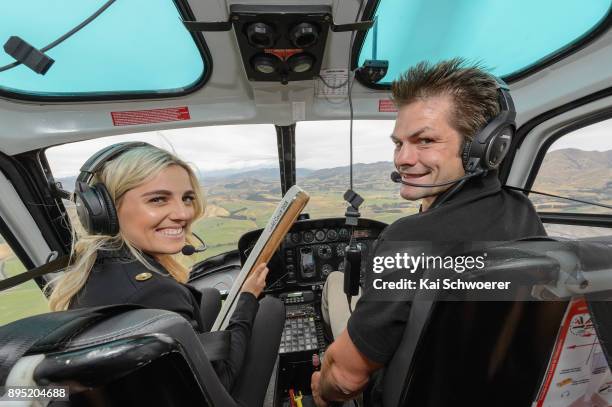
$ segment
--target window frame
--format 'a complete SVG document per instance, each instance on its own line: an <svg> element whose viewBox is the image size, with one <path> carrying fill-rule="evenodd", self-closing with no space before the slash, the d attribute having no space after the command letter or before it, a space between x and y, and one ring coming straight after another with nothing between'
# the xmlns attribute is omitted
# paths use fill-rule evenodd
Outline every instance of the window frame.
<svg viewBox="0 0 612 407"><path fill-rule="evenodd" d="M501 77L505 82L509 84L519 81L554 64L559 61L575 53L584 48L608 31L612 24L612 3L607 12L602 18L599 23L593 27L588 31L570 43L547 55L522 69L511 74ZM358 31L351 47L350 65L352 70L356 69L358 66L359 57L369 30L365 31ZM371 20L373 19L382 0L368 0L362 15L362 21ZM372 84L364 82L359 76L355 76L358 82L367 88L378 90L391 90L391 83L378 83Z"/></svg>
<svg viewBox="0 0 612 407"><path fill-rule="evenodd" d="M174 98L188 95L202 88L208 81L212 75L213 67L212 56L202 33L203 32L189 32L196 45L200 53L204 63L204 69L203 73L199 79L191 85L180 91L150 92L107 92L95 94L81 95L69 96L71 95L40 95L28 93L10 91L0 88L0 97L22 101L33 102L55 103L72 102L89 102L158 99ZM187 0L172 0L177 8L180 16L186 21L194 21L195 17Z"/></svg>
<svg viewBox="0 0 612 407"><path fill-rule="evenodd" d="M612 106L594 113L572 123L549 136L542 144L535 157L534 162L529 172L524 188L528 190L532 188L549 148L559 139L579 129L607 120L612 119ZM537 212L543 223L583 226L590 226L597 227L612 228L612 214L578 213L548 212ZM522 141L528 133L523 135L520 141ZM531 130L536 126L530 127Z"/></svg>

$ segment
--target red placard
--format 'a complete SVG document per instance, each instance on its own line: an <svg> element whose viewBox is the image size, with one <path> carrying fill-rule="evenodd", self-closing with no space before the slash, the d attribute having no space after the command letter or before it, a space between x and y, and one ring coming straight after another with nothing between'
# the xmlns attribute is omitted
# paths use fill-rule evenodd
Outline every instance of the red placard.
<svg viewBox="0 0 612 407"><path fill-rule="evenodd" d="M396 112L398 111L397 107L394 102L390 99L380 99L379 101L378 108L379 112Z"/></svg>
<svg viewBox="0 0 612 407"><path fill-rule="evenodd" d="M282 60L286 60L293 55L303 52L303 49L265 49L264 52L270 54L277 56L278 58Z"/></svg>
<svg viewBox="0 0 612 407"><path fill-rule="evenodd" d="M130 111L125 111L111 112L112 121L114 126L124 126L144 124L167 122L177 121L190 120L190 115L188 107L185 106L179 107Z"/></svg>

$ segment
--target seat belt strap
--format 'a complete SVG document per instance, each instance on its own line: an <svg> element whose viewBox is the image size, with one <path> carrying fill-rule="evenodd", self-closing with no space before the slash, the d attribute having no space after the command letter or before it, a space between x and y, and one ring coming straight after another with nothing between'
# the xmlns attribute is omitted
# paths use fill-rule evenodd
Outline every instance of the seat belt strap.
<svg viewBox="0 0 612 407"><path fill-rule="evenodd" d="M67 267L69 263L70 256L64 255L52 261L19 274L3 280L0 280L0 291L13 287L35 278L49 273L56 272Z"/></svg>

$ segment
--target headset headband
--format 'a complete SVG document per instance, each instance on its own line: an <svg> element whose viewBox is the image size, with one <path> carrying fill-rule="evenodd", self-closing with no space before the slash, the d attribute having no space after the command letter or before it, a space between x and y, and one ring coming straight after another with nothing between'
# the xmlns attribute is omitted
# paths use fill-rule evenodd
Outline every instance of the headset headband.
<svg viewBox="0 0 612 407"><path fill-rule="evenodd" d="M95 173L102 168L104 164L121 154L125 151L132 148L146 146L151 145L145 142L122 142L104 148L93 155L84 163L80 169L80 173L76 181L79 182L83 182L88 184Z"/></svg>
<svg viewBox="0 0 612 407"><path fill-rule="evenodd" d="M504 81L497 77L493 77L496 82L496 86L498 93L498 101L500 109L499 113L494 117L482 128L476 133L473 140L465 143L462 153L462 160L465 171L471 173L485 173L489 170L497 168L505 156L509 149L516 127L515 121L516 113L515 107L507 85Z"/></svg>

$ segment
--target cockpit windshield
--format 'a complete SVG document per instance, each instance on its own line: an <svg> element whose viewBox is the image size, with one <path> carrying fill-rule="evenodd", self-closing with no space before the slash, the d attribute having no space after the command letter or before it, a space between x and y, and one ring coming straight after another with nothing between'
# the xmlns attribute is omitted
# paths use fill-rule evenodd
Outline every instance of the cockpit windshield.
<svg viewBox="0 0 612 407"><path fill-rule="evenodd" d="M237 241L243 233L265 226L281 196L276 141L274 127L268 124L216 126L113 136L52 147L46 150L46 155L55 180L61 182L63 189L72 192L81 166L88 157L105 146L124 141L143 141L171 151L197 169L198 177L204 191L206 202L205 216L193 225L192 230L206 242L208 248L205 252L194 254L189 260L198 261L237 248ZM68 211L72 223L77 222L73 203L65 200L64 204Z"/></svg>
<svg viewBox="0 0 612 407"><path fill-rule="evenodd" d="M347 206L343 199L343 194L349 187L349 121L325 121L323 122L301 122L296 125L296 152L297 184L303 187L312 196L305 210L312 218L331 217L343 217ZM353 190L364 198L364 202L360 208L361 216L389 223L399 218L418 211L418 205L413 202L400 199L397 184L392 183L389 177L394 168L393 163L393 144L390 139L394 124L393 120L358 120L353 122Z"/></svg>

